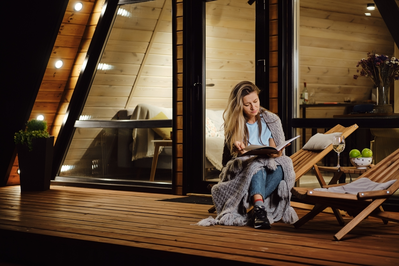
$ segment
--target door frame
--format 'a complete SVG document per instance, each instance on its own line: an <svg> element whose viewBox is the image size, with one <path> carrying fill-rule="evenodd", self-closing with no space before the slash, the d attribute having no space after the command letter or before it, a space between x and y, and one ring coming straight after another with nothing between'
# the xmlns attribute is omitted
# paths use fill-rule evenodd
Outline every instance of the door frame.
<svg viewBox="0 0 399 266"><path fill-rule="evenodd" d="M205 4L208 0L192 0L184 2L183 13L183 23L184 27L183 36L183 95L184 103L183 110L184 114L183 123L183 152L184 156L183 165L183 194L192 193L209 193L208 184L215 182L204 181L205 149L205 138L204 134L205 120L205 68L206 63L205 58L205 40L206 36L205 31ZM256 62L255 69L255 83L263 90L260 96L261 103L265 108L269 108L269 16L268 0L256 0L256 19L255 58ZM251 5L255 1L247 1Z"/></svg>

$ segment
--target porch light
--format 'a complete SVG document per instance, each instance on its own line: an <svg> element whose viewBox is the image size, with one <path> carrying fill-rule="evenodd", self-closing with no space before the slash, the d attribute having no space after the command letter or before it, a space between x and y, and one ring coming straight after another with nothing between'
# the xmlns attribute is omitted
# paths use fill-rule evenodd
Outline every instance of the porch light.
<svg viewBox="0 0 399 266"><path fill-rule="evenodd" d="M44 116L42 115L38 115L36 119L40 121L43 121L44 120Z"/></svg>
<svg viewBox="0 0 399 266"><path fill-rule="evenodd" d="M57 62L56 60L55 66L57 69L61 68L63 65L63 61L62 60L58 60Z"/></svg>
<svg viewBox="0 0 399 266"><path fill-rule="evenodd" d="M375 4L373 3L368 3L367 6L367 10L375 10Z"/></svg>
<svg viewBox="0 0 399 266"><path fill-rule="evenodd" d="M77 11L81 11L83 7L83 4L80 2L76 3L74 6L74 10Z"/></svg>

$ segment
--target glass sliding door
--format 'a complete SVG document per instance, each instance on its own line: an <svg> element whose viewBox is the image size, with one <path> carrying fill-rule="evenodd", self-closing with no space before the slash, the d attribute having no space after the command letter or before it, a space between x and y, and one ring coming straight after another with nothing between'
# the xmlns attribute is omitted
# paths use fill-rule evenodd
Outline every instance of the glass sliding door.
<svg viewBox="0 0 399 266"><path fill-rule="evenodd" d="M89 94L79 119L75 125L75 131L57 179L69 177L78 180L87 180L91 182L113 182L117 180L129 184L130 181L171 184L172 178L172 149L171 145L172 115L172 0L157 0L139 3L119 5L113 25L99 61ZM142 124L149 121L157 122L155 127L150 124Z"/></svg>
<svg viewBox="0 0 399 266"><path fill-rule="evenodd" d="M256 4L251 5L244 1L217 0L206 3L206 49L206 89L205 96L206 100L205 123L205 162L204 181L217 181L222 165L222 156L224 141L223 118L223 112L227 105L227 101L231 90L240 81L247 80L255 83L255 73L256 63L255 54L255 11Z"/></svg>

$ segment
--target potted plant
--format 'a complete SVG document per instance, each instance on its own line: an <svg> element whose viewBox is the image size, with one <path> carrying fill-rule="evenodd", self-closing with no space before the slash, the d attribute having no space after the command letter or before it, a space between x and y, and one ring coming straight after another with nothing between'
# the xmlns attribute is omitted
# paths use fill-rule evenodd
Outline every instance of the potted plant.
<svg viewBox="0 0 399 266"><path fill-rule="evenodd" d="M49 189L52 169L53 149L54 137L49 135L47 131L47 124L45 121L37 120L31 120L27 122L25 130L21 130L15 133L14 137L14 141L17 146L21 191L40 191Z"/></svg>

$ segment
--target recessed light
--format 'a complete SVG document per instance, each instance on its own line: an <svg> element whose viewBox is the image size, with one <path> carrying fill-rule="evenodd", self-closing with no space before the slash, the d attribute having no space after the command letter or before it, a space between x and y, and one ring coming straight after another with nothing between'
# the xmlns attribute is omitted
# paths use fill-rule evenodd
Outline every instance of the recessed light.
<svg viewBox="0 0 399 266"><path fill-rule="evenodd" d="M373 3L368 3L367 6L367 10L375 10L375 4Z"/></svg>
<svg viewBox="0 0 399 266"><path fill-rule="evenodd" d="M371 13L365 13L366 16L371 16Z"/></svg>
<svg viewBox="0 0 399 266"><path fill-rule="evenodd" d="M55 64L55 67L58 69L62 67L63 65L63 61L61 60L57 60Z"/></svg>
<svg viewBox="0 0 399 266"><path fill-rule="evenodd" d="M36 119L40 121L43 121L44 120L44 116L42 115L38 115Z"/></svg>
<svg viewBox="0 0 399 266"><path fill-rule="evenodd" d="M80 2L76 3L74 6L74 10L77 11L81 11L83 7L83 4Z"/></svg>

